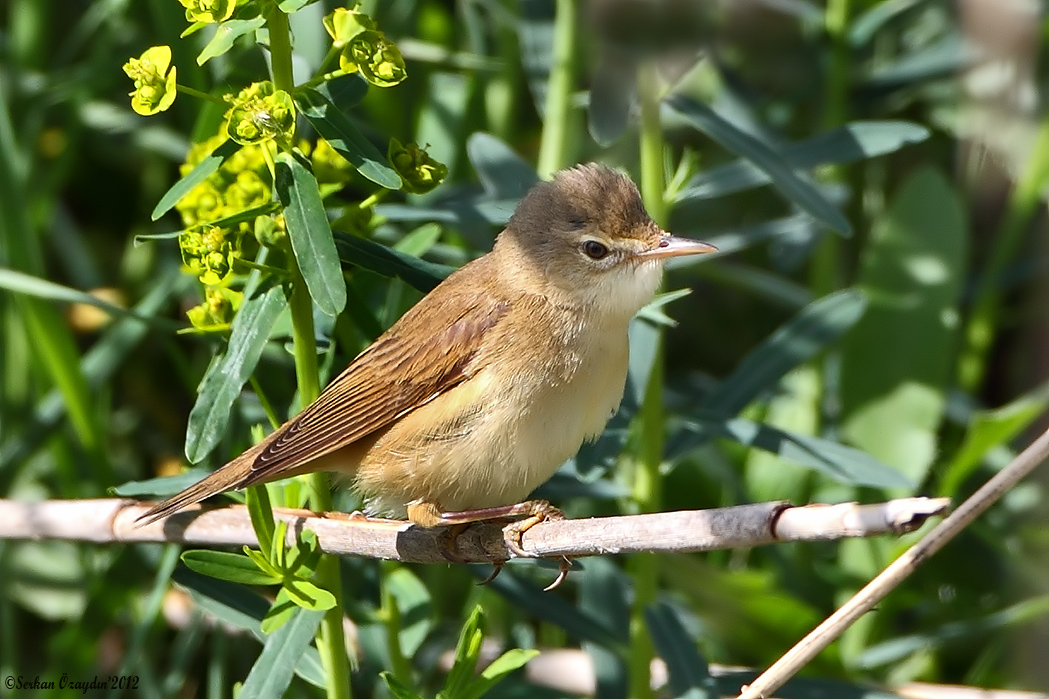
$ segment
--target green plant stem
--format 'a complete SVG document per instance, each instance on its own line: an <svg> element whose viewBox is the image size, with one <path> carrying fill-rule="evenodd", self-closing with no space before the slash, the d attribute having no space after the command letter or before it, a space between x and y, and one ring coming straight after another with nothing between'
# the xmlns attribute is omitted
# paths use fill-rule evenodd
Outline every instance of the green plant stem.
<svg viewBox="0 0 1049 699"><path fill-rule="evenodd" d="M828 130L845 124L848 118L851 74L852 65L847 33L851 11L851 0L828 0L825 16L825 29L830 47L826 69L827 78L825 83L823 125ZM837 236L826 233L818 245L813 258L810 276L810 288L816 297L821 297L841 287L844 283L841 270L841 243ZM842 180L845 175L840 167L829 166L822 171L824 180L834 182Z"/></svg>
<svg viewBox="0 0 1049 699"><path fill-rule="evenodd" d="M638 429L639 441L633 489L634 499L639 512L657 511L661 505L660 469L663 453L663 360L660 336L640 413ZM640 137L641 193L647 210L657 225L666 225L667 212L663 163L663 138L660 120L660 87L655 65L648 62L641 65L638 72L638 93L640 101ZM658 561L651 555L638 555L631 560L630 570L634 588L634 598L630 622L630 642L631 648L629 673L630 695L633 699L646 699L652 696L650 666L655 653L654 645L647 629L644 613L646 607L655 602L658 585Z"/></svg>
<svg viewBox="0 0 1049 699"><path fill-rule="evenodd" d="M659 78L654 62L643 62L639 68L638 75L638 93L640 104L640 140L641 194L648 213L655 222L662 226L666 224L665 182L663 164L663 138L660 117L660 102L661 98Z"/></svg>
<svg viewBox="0 0 1049 699"><path fill-rule="evenodd" d="M577 57L578 13L578 0L557 0L554 33L553 60L546 95L544 120L538 157L537 169L540 177L547 177L573 162L570 145L571 97L573 88Z"/></svg>
<svg viewBox="0 0 1049 699"><path fill-rule="evenodd" d="M191 87L180 84L176 84L177 91L196 98L219 104L225 107L230 106L227 102L216 96L204 92Z"/></svg>
<svg viewBox="0 0 1049 699"><path fill-rule="evenodd" d="M1030 222L1041 200L1041 194L1049 177L1049 114L1045 114L1026 166L1012 190L999 228L978 285L965 335L965 346L959 362L959 385L965 391L971 393L979 389L986 373L988 356L994 340L996 322L1002 296L1002 275L1006 268L1017 256L1029 227Z"/></svg>
<svg viewBox="0 0 1049 699"><path fill-rule="evenodd" d="M324 554L321 558L316 571L316 582L335 596L336 605L326 612L321 624L317 645L325 670L327 696L331 699L348 699L352 696L343 622L342 585L338 560L335 556ZM317 398L320 392L312 302L301 271L294 256L290 254L289 263L292 280L291 308L295 364L301 404L307 405ZM274 5L267 18L274 85L276 89L291 92L294 88L290 29L287 16ZM323 471L307 475L311 505L316 511L325 512L333 508L328 476Z"/></svg>
<svg viewBox="0 0 1049 699"><path fill-rule="evenodd" d="M392 573L396 570L400 564L394 561L382 561L383 582L381 594L381 605L380 614L386 634L387 646L391 666L391 670L396 677L409 685L413 683L413 676L411 663L404 654L400 639L400 633L402 625L400 611L397 605L397 601L388 582Z"/></svg>

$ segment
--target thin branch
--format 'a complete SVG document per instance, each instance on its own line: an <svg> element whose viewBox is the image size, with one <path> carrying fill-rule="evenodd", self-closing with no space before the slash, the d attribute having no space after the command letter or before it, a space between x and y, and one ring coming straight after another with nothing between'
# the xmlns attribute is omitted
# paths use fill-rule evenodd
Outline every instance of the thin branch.
<svg viewBox="0 0 1049 699"><path fill-rule="evenodd" d="M867 506L853 503L796 507L780 501L716 509L545 522L526 531L521 541L526 552L537 557L583 556L643 552L691 552L755 546L785 541L822 540L905 532L918 528L926 519L946 511L949 499L906 498ZM29 503L0 499L0 539L57 539L102 542L167 542L208 546L257 545L246 507L233 506L210 509L195 507L143 527L135 521L149 506L126 498L88 500L57 500ZM309 529L316 533L319 545L324 552L423 563L448 563L447 528L425 529L403 521L372 519L339 513L320 516L308 511L275 509L275 516L289 523L289 545L300 530ZM455 538L453 557L462 562L490 562L510 559L499 523L477 523Z"/></svg>
<svg viewBox="0 0 1049 699"><path fill-rule="evenodd" d="M741 692L739 699L757 699L770 696L802 667L814 658L843 633L845 629L870 610L915 570L918 565L940 549L1049 456L1049 431L1046 431L1014 459L1009 465L994 476L916 544L887 567L866 586L785 654Z"/></svg>

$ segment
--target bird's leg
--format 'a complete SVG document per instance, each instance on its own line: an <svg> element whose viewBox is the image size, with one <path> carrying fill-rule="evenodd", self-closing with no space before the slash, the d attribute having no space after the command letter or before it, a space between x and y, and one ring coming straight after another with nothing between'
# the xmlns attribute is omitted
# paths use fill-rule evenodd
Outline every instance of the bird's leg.
<svg viewBox="0 0 1049 699"><path fill-rule="evenodd" d="M436 504L424 501L409 504L407 508L408 519L423 527L453 526L457 529L449 539L442 536L442 555L452 561L455 554L454 538L463 531L457 528L471 523L520 517L525 518L509 523L503 530L504 542L509 550L517 557L536 557L524 550L521 543L521 537L527 530L542 522L560 520L565 518L562 512L545 500L532 500L509 505L453 512L442 512ZM559 565L559 575L546 590L554 589L565 579L571 564L570 558L563 557ZM483 584L491 581L499 573L502 564L498 563L494 572Z"/></svg>

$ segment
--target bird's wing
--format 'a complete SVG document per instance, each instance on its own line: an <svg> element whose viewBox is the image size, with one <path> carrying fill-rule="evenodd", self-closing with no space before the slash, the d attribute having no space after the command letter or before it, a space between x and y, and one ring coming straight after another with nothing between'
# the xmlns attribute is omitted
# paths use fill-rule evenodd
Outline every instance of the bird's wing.
<svg viewBox="0 0 1049 699"><path fill-rule="evenodd" d="M449 300L465 310L449 324L440 303L429 303L417 313L409 312L400 322L363 352L331 383L316 401L258 445L244 485L271 480L386 427L402 416L469 378L469 368L481 345L484 336L509 310L509 303L485 297Z"/></svg>

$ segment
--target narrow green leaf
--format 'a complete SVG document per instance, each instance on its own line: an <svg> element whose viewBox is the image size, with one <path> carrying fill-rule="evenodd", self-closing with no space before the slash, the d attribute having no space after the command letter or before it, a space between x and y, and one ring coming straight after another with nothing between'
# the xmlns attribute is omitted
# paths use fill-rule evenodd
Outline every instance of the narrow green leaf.
<svg viewBox="0 0 1049 699"><path fill-rule="evenodd" d="M271 634L291 620L297 611L303 609L292 601L286 588L282 586L272 604L261 621L260 626L261 631L267 635Z"/></svg>
<svg viewBox="0 0 1049 699"><path fill-rule="evenodd" d="M674 609L665 603L646 606L644 613L646 623L658 652L666 664L669 676L669 684L673 697L687 697L691 699L716 699L720 697L711 677L707 661L699 652L694 641L683 627Z"/></svg>
<svg viewBox="0 0 1049 699"><path fill-rule="evenodd" d="M467 139L467 154L487 194L496 199L517 199L524 196L532 186L539 182L539 177L534 168L501 140L494 136L483 132L476 132Z"/></svg>
<svg viewBox="0 0 1049 699"><path fill-rule="evenodd" d="M271 605L266 599L249 588L198 574L184 568L177 568L172 576L174 581L187 589L195 601L204 609L218 619L234 627L248 631L261 642L265 642L266 636L260 626ZM296 674L314 686L323 687L325 676L317 648L309 648L300 658L295 670Z"/></svg>
<svg viewBox="0 0 1049 699"><path fill-rule="evenodd" d="M56 389L48 392L33 410L29 421L20 433L4 441L0 447L0 492L9 492L11 482L29 460L29 456L47 437L67 412L68 406L62 393ZM104 332L102 336L79 361L79 369L92 389L104 385L122 364L132 350L146 335L149 328L138 320L120 319ZM141 316L153 316L167 303L171 296L185 288L188 278L173 267L160 277L146 295L133 309Z"/></svg>
<svg viewBox="0 0 1049 699"><path fill-rule="evenodd" d="M666 101L667 105L682 116L693 126L704 133L727 149L748 159L767 173L773 184L794 204L834 230L846 236L852 233L851 225L837 207L827 200L814 184L798 175L785 160L768 145L734 126L705 105L682 95L671 95Z"/></svg>
<svg viewBox="0 0 1049 699"><path fill-rule="evenodd" d="M199 386L197 400L189 416L186 443L186 455L191 463L198 463L217 445L225 431L234 401L258 362L269 336L272 327L287 304L286 292L282 286L276 285L245 298L231 325L231 334L226 352L212 361Z"/></svg>
<svg viewBox="0 0 1049 699"><path fill-rule="evenodd" d="M248 487L246 493L246 503L252 525L259 543L260 550L266 551L270 550L273 544L275 524L269 495L265 485Z"/></svg>
<svg viewBox="0 0 1049 699"><path fill-rule="evenodd" d="M245 35L260 29L265 26L266 20L263 15L249 19L241 20L228 20L218 25L212 38L197 57L196 61L198 65L202 65L212 58L222 55L231 49L236 40Z"/></svg>
<svg viewBox="0 0 1049 699"><path fill-rule="evenodd" d="M976 411L972 416L964 439L949 464L943 469L939 492L952 497L957 496L964 481L974 473L984 458L993 448L1005 445L1033 423L1049 406L1049 396L1044 388L1034 393L1022 396L1018 399L997 409Z"/></svg>
<svg viewBox="0 0 1049 699"><path fill-rule="evenodd" d="M250 671L239 694L240 699L281 699L290 685L295 668L300 658L312 644L324 613L299 609L290 620L266 640L263 650Z"/></svg>
<svg viewBox="0 0 1049 699"><path fill-rule="evenodd" d="M813 357L835 341L857 323L866 308L867 303L862 293L851 288L828 295L810 304L792 319L782 326L743 359L729 377L725 379L703 401L703 408L715 414L726 416L735 415L764 391L771 390L788 371Z"/></svg>
<svg viewBox="0 0 1049 699"><path fill-rule="evenodd" d="M291 14L299 10L314 0L282 0L278 4L278 8L283 12L287 14Z"/></svg>
<svg viewBox="0 0 1049 699"><path fill-rule="evenodd" d="M335 318L346 304L346 290L338 255L325 209L313 174L289 153L279 153L276 159L276 190L283 206L288 233L295 256L312 298L320 310L327 315Z"/></svg>
<svg viewBox="0 0 1049 699"><path fill-rule="evenodd" d="M111 315L131 318L150 325L170 326L173 330L182 327L182 324L174 324L162 318L140 315L134 311L117 306L90 294L43 279L13 270L0 267L0 288L24 295L56 301L86 304L99 308Z"/></svg>
<svg viewBox="0 0 1049 699"><path fill-rule="evenodd" d="M293 578L285 581L283 589L287 591L289 598L297 605L305 609L323 611L333 608L336 604L336 600L333 594L304 579Z"/></svg>
<svg viewBox="0 0 1049 699"><path fill-rule="evenodd" d="M781 155L792 169L810 169L823 164L845 164L894 152L908 145L926 140L930 133L925 127L905 121L856 121L845 126L783 148ZM769 183L771 179L768 173L749 161L743 159L703 171L690 180L687 187L675 197L675 201L710 198L727 195Z"/></svg>
<svg viewBox="0 0 1049 699"><path fill-rule="evenodd" d="M398 699L422 699L422 697L412 691L400 680L389 671L382 671L379 675L386 684L391 694Z"/></svg>
<svg viewBox="0 0 1049 699"><path fill-rule="evenodd" d="M485 630L485 617L482 609L479 605L474 607L462 629L455 651L453 663L440 694L448 697L458 697L463 693L473 677L480 652Z"/></svg>
<svg viewBox="0 0 1049 699"><path fill-rule="evenodd" d="M211 472L202 468L195 468L176 475L136 481L131 481L109 489L113 495L124 497L167 497L175 494L194 484Z"/></svg>
<svg viewBox="0 0 1049 699"><path fill-rule="evenodd" d="M461 694L455 695L456 699L479 699L487 693L507 675L517 670L539 655L540 651L533 649L511 649L503 654L489 665L463 690Z"/></svg>
<svg viewBox="0 0 1049 699"><path fill-rule="evenodd" d="M418 290L428 292L454 271L453 267L432 263L388 247L376 242L338 231L335 234L335 243L341 259L347 263L359 266L386 277L401 279Z"/></svg>
<svg viewBox="0 0 1049 699"><path fill-rule="evenodd" d="M949 181L937 170L926 168L916 172L901 185L883 217L874 224L862 258L857 282L871 303L866 313L842 344L841 397L844 415L843 432L851 442L908 475L913 482L922 482L937 453L938 432L945 405L945 391L949 383L960 330L957 306L966 274L968 228L962 203Z"/></svg>
<svg viewBox="0 0 1049 699"><path fill-rule="evenodd" d="M295 93L295 101L302 113L321 136L327 140L331 146L351 163L366 178L387 189L398 190L402 185L401 178L371 142L361 134L351 121L320 93L310 89L304 89Z"/></svg>
<svg viewBox="0 0 1049 699"><path fill-rule="evenodd" d="M277 578L278 581L283 581L283 573L282 569L261 552L250 548L246 544L243 548L243 553L261 570Z"/></svg>
<svg viewBox="0 0 1049 699"><path fill-rule="evenodd" d="M190 550L182 553L181 558L188 567L196 572L226 581L250 585L271 585L280 583L281 579L270 574L260 569L253 560L243 555L226 552L206 550Z"/></svg>
<svg viewBox="0 0 1049 699"><path fill-rule="evenodd" d="M710 418L687 424L670 441L667 448L667 458L674 461L712 437L718 436L730 439L745 446L763 449L786 459L821 472L841 483L884 488L913 488L914 484L904 475L863 451L832 441L816 437L788 432L741 418L725 419Z"/></svg>
<svg viewBox="0 0 1049 699"><path fill-rule="evenodd" d="M331 80L326 80L314 89L339 111L345 113L358 104L366 96L368 89L368 83L360 76L359 71L351 74L340 76Z"/></svg>
<svg viewBox="0 0 1049 699"><path fill-rule="evenodd" d="M155 221L171 209L185 196L198 185L202 183L212 174L217 171L226 159L239 150L241 146L231 140L227 140L219 146L209 155L203 158L192 170L177 181L160 199L151 214L151 219Z"/></svg>
<svg viewBox="0 0 1049 699"><path fill-rule="evenodd" d="M398 632L401 649L405 657L414 657L419 648L431 631L434 621L434 611L431 597L427 588L409 568L397 568L385 578L384 583L396 602L400 622Z"/></svg>

